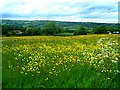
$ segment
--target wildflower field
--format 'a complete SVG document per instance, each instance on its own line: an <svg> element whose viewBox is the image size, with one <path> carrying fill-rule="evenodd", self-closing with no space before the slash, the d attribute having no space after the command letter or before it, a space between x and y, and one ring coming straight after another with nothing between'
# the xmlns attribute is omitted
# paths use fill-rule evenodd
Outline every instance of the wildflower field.
<svg viewBox="0 0 120 90"><path fill-rule="evenodd" d="M120 56L119 55L118 35L109 35L105 34L107 35L92 35L72 36L68 36L64 37L58 36L35 36L7 37L3 37L2 40L2 67L3 71L2 75L3 83L2 81L3 88L118 88L119 86L118 75L120 72L118 66Z"/></svg>

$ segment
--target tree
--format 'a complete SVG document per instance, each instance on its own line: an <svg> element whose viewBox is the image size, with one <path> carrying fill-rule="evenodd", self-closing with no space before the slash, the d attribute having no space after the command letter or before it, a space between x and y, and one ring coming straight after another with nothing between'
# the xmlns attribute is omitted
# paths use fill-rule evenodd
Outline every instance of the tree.
<svg viewBox="0 0 120 90"><path fill-rule="evenodd" d="M6 35L8 32L9 28L10 27L6 25L2 25L2 35Z"/></svg>
<svg viewBox="0 0 120 90"><path fill-rule="evenodd" d="M93 28L92 32L95 34L107 34L107 28L104 26L97 26Z"/></svg>
<svg viewBox="0 0 120 90"><path fill-rule="evenodd" d="M41 28L40 27L36 27L35 29L34 27L34 35L42 35L43 33Z"/></svg>
<svg viewBox="0 0 120 90"><path fill-rule="evenodd" d="M117 32L118 31L119 33L119 27L117 25L116 27L112 25L108 27L107 26L107 30L111 32L112 33Z"/></svg>
<svg viewBox="0 0 120 90"><path fill-rule="evenodd" d="M24 33L25 35L32 36L34 34L34 30L30 27L27 27L27 28Z"/></svg>
<svg viewBox="0 0 120 90"><path fill-rule="evenodd" d="M54 22L49 22L45 24L42 28L44 34L47 35L53 35L61 32L62 30L63 29Z"/></svg>
<svg viewBox="0 0 120 90"><path fill-rule="evenodd" d="M74 35L87 35L87 31L85 27L81 26L78 28L77 29L74 33Z"/></svg>

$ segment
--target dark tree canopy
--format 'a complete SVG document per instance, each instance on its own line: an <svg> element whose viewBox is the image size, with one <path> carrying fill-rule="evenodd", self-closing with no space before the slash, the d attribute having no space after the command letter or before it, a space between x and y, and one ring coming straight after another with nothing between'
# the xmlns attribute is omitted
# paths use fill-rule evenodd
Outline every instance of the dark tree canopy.
<svg viewBox="0 0 120 90"><path fill-rule="evenodd" d="M107 32L107 28L104 26L98 26L93 28L93 33L98 34L106 34Z"/></svg>
<svg viewBox="0 0 120 90"><path fill-rule="evenodd" d="M46 35L53 35L61 32L62 30L63 29L54 22L49 22L45 24L42 29L43 29L43 33Z"/></svg>
<svg viewBox="0 0 120 90"><path fill-rule="evenodd" d="M74 35L87 35L87 31L85 27L81 26L78 28L77 29L74 33Z"/></svg>

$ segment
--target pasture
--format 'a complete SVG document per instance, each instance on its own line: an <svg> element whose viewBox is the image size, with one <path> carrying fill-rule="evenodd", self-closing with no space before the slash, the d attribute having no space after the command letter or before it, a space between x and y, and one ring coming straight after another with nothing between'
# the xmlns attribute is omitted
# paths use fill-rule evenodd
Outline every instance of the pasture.
<svg viewBox="0 0 120 90"><path fill-rule="evenodd" d="M10 37L3 37L2 40L2 69L3 67L2 75L3 83L2 81L3 88L118 88L118 75L120 72L118 69L118 64L120 56L119 55L118 51L119 47L118 42L118 35L109 35L106 34L102 35L90 35L72 36L68 36L64 37L60 36L32 36Z"/></svg>

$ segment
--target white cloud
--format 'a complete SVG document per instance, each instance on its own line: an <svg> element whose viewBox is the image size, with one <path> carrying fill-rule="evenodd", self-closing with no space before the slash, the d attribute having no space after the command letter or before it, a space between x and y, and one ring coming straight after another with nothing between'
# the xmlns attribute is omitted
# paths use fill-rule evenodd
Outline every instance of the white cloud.
<svg viewBox="0 0 120 90"><path fill-rule="evenodd" d="M26 17L33 19L48 19L61 20L78 21L90 21L90 19L92 23L92 21L103 22L117 22L117 4L119 0L18 0L5 0L2 3L3 12L2 10L3 15L3 18L11 18L11 15L13 19L15 17L13 16L20 18L28 18ZM91 8L94 10L89 10Z"/></svg>

